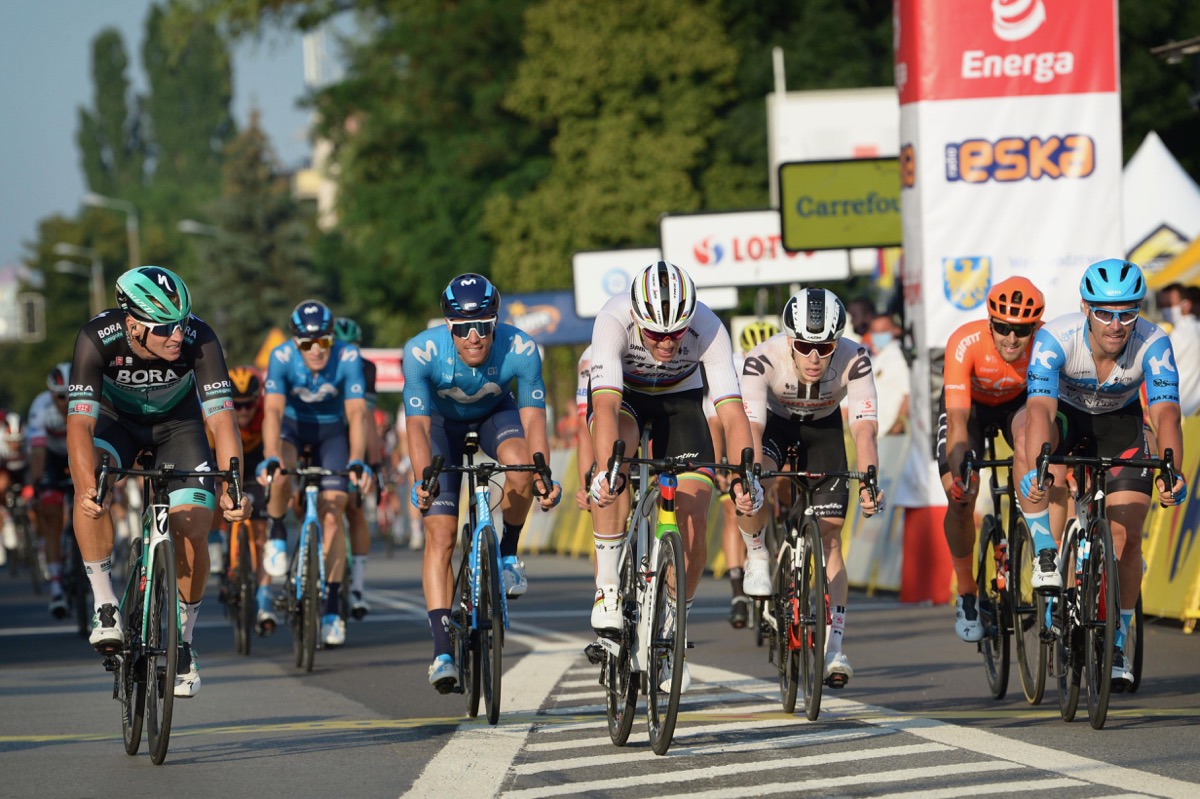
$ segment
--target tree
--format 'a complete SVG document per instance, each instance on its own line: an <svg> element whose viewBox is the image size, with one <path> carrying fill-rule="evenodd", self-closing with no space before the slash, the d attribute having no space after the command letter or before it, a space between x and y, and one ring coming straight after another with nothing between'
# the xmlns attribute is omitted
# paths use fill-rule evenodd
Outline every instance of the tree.
<svg viewBox="0 0 1200 799"><path fill-rule="evenodd" d="M114 29L105 29L94 39L92 47L92 69L95 109L91 111L84 108L78 109L79 127L76 138L79 147L86 183L93 191L110 196L130 196L142 188L145 154L145 144L141 137L141 124L136 108L130 109L130 84L127 76L128 60L121 35Z"/></svg>

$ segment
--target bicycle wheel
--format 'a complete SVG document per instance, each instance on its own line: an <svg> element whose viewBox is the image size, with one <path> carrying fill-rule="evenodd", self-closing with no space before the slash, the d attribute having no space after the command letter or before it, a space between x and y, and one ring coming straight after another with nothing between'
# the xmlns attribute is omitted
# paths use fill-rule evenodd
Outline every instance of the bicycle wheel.
<svg viewBox="0 0 1200 799"><path fill-rule="evenodd" d="M115 690L120 707L124 745L126 753L131 756L137 753L141 741L146 702L146 682L139 673L144 674L144 661L140 661L141 640L140 636L144 596L131 585L126 590L121 608L122 619L126 635L126 642L120 655L115 680Z"/></svg>
<svg viewBox="0 0 1200 799"><path fill-rule="evenodd" d="M169 741L173 708L174 692L179 650L179 614L176 578L175 549L169 538L155 545L152 557L153 563L149 580L146 586L146 600L148 607L144 655L146 687L145 723L151 760L156 765L161 764L166 756Z"/></svg>
<svg viewBox="0 0 1200 799"><path fill-rule="evenodd" d="M636 625L631 623L636 613L637 591L637 576L631 547L626 546L622 556L619 589L620 603L622 611L623 627L618 654L614 656L605 649L604 672L604 681L607 697L607 715L610 738L616 746L623 746L627 741L633 724L638 692L638 682L632 671L631 652L636 642Z"/></svg>
<svg viewBox="0 0 1200 799"><path fill-rule="evenodd" d="M299 614L298 635L295 639L297 666L308 672L312 671L317 640L320 631L321 597L319 550L321 537L319 526L310 522L306 538L306 545L303 553L304 565L301 574L302 594L299 605Z"/></svg>
<svg viewBox="0 0 1200 799"><path fill-rule="evenodd" d="M251 632L255 623L256 597L256 581L252 563L248 526L240 521L234 524L232 545L238 553L238 559L234 572L234 584L231 592L235 645L235 652L249 656L251 647Z"/></svg>
<svg viewBox="0 0 1200 799"><path fill-rule="evenodd" d="M502 651L504 631L503 609L500 586L498 545L494 529L486 526L479 537L480 595L478 621L480 679L488 723L494 725L498 723L502 692Z"/></svg>
<svg viewBox="0 0 1200 799"><path fill-rule="evenodd" d="M1087 676L1087 702L1090 724L1095 729L1101 729L1105 724L1112 687L1111 675L1113 663L1116 631L1119 618L1119 595L1115 556L1108 521L1099 518L1092 527L1082 605L1082 620L1084 627Z"/></svg>
<svg viewBox="0 0 1200 799"><path fill-rule="evenodd" d="M1078 539L1073 536L1062 554L1062 564L1060 568L1063 578L1064 589L1055 609L1055 625L1058 629L1055 644L1054 662L1058 673L1058 691L1060 714L1064 721L1073 721L1077 710L1082 669L1083 631L1081 626L1078 606L1080 589L1077 579L1074 565L1078 556Z"/></svg>
<svg viewBox="0 0 1200 799"><path fill-rule="evenodd" d="M773 578L773 592L770 601L775 624L771 645L776 657L773 661L779 671L779 687L781 704L784 712L789 714L794 713L800 678L801 654L797 646L793 646L792 641L799 642L797 584L795 566L793 562L794 550L789 546L784 549L776 560Z"/></svg>
<svg viewBox="0 0 1200 799"><path fill-rule="evenodd" d="M1133 680L1128 690L1129 694L1137 691L1141 681L1144 649L1144 617L1142 597L1139 591L1138 599L1135 608L1134 622L1132 627L1127 633L1127 641L1132 637L1132 647L1128 642L1125 650L1132 650L1132 668Z"/></svg>
<svg viewBox="0 0 1200 799"><path fill-rule="evenodd" d="M1029 704L1038 706L1043 698L1048 665L1049 647L1042 639L1046 615L1046 597L1032 589L1032 573L1035 554L1032 537L1023 517L1018 514L1010 543L1010 561L1008 598L1011 604L1010 611L1016 643L1016 658L1023 691Z"/></svg>
<svg viewBox="0 0 1200 799"><path fill-rule="evenodd" d="M685 603L686 581L682 540L677 530L667 530L658 541L657 559L654 577L647 676L648 700L648 729L652 750L659 755L665 754L671 745L677 718L686 648L686 618Z"/></svg>
<svg viewBox="0 0 1200 799"><path fill-rule="evenodd" d="M480 684L479 671L472 662L476 645L476 634L472 627L471 611L474 603L470 576L469 555L463 555L455 584L452 614L451 636L455 662L459 672L460 688L466 695L468 717L475 718L478 714L480 695ZM469 550L464 539L464 552Z"/></svg>
<svg viewBox="0 0 1200 799"><path fill-rule="evenodd" d="M979 645L984 661L985 674L991 695L998 700L1006 696L1009 674L1010 641L1004 620L1005 592L998 584L996 571L996 560L1001 534L996 517L990 514L985 517L980 531L976 573L978 588L977 609L980 623L983 628L983 637Z"/></svg>
<svg viewBox="0 0 1200 799"><path fill-rule="evenodd" d="M800 671L801 681L804 688L804 704L806 717L811 721L819 717L824 678L824 662L827 625L829 621L827 586L823 546L819 529L815 521L804 524L801 532L804 542L798 569L799 580L796 587L798 614L791 635L798 636L798 640L790 641L789 646L795 651L795 646L799 645Z"/></svg>

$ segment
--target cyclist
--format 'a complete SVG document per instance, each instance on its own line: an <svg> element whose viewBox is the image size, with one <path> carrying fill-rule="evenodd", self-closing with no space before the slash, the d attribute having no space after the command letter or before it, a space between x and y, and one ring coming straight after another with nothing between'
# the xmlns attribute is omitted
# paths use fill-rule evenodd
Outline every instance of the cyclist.
<svg viewBox="0 0 1200 799"><path fill-rule="evenodd" d="M364 492L370 489L374 472L365 464L369 419L361 356L357 347L334 339L334 315L324 303L310 298L296 305L288 321L292 338L276 347L271 354L265 390L263 431L263 459L257 468L258 480L264 487L278 468L295 469L301 450L311 449L313 465L329 470L351 470L350 478L331 476L321 477L318 512L323 533L323 550L326 561L326 602L322 616L320 636L327 648L345 644L345 623L339 615L339 591L345 568L345 529L343 524L349 483ZM271 532L263 554L267 572L275 578L287 575L287 534L283 519L292 496L291 480L275 484L267 509Z"/></svg>
<svg viewBox="0 0 1200 799"><path fill-rule="evenodd" d="M1023 437L1025 415L1018 413L1025 405L1026 378L1033 335L1040 325L1045 303L1042 293L1025 277L1012 277L992 287L987 296L988 319L965 323L950 336L945 349L944 375L934 453L948 504L943 526L958 585L955 630L961 641L976 642L984 637L977 606L978 585L973 574L976 531L974 511L978 490L978 474L972 474L970 485L963 485L961 468L968 452L982 454L984 430L996 426L1010 446ZM1028 468L1022 447L1014 450L1013 474L1022 475Z"/></svg>
<svg viewBox="0 0 1200 799"><path fill-rule="evenodd" d="M47 389L36 396L27 414L26 441L28 460L26 475L27 482L22 492L27 500L34 501L36 495L35 514L37 530L43 544L47 569L50 579L50 594L49 611L56 618L65 618L68 608L62 585L62 553L61 548L64 525L63 488L71 484L67 458L66 425L65 421L70 372L70 362L61 362L51 369L47 376Z"/></svg>
<svg viewBox="0 0 1200 799"><path fill-rule="evenodd" d="M746 551L737 522L736 510L732 500L727 494L729 479L725 474L717 474L717 485L723 492L720 497L720 505L722 512L722 543L732 594L729 622L736 629L744 628L748 624L751 600L746 594L743 586ZM780 331L775 321L757 320L747 324L742 328L739 338L740 351L735 354L735 368L740 375L747 353ZM714 451L719 462L728 459L729 453L725 451L723 431L711 402L706 398L704 408L714 445Z"/></svg>
<svg viewBox="0 0 1200 799"><path fill-rule="evenodd" d="M370 611L369 603L364 598L365 573L370 549L370 529L364 509L358 501L348 501L346 512L351 548L350 564L351 568L351 615L357 619L364 618ZM368 359L362 358L365 392L368 411L366 422L366 461L376 475L381 475L383 442L375 420L376 397L376 365ZM334 335L336 340L357 348L362 340L362 329L355 320L345 317L337 317L334 324Z"/></svg>
<svg viewBox="0 0 1200 799"><path fill-rule="evenodd" d="M243 454L243 470L249 473L257 469L263 458L264 387L261 372L253 365L240 365L229 370L233 406L240 432ZM250 540L256 551L257 604L256 629L259 636L269 636L279 623L273 609L274 596L271 587L271 577L265 570L263 554L267 530L267 510L264 488L256 482L249 482L244 488L246 494L251 497L253 510L250 516ZM242 553L241 557L249 557L249 553Z"/></svg>
<svg viewBox="0 0 1200 799"><path fill-rule="evenodd" d="M1089 265L1080 281L1081 313L1066 314L1045 324L1036 334L1028 372L1027 416L1024 440L1024 462L1033 467L1044 443L1050 443L1057 455L1081 449L1090 455L1149 458L1138 388L1146 383L1148 407L1145 411L1163 449L1172 448L1177 463L1184 463L1177 371L1169 338L1161 329L1138 315L1147 287L1140 267L1122 259L1108 259ZM1155 482L1158 502L1172 506L1184 503L1188 492L1186 480L1179 474L1174 486L1165 486L1147 470L1115 469L1108 482L1107 513L1118 563L1120 621L1111 677L1113 690L1122 691L1131 684L1130 661L1123 648L1134 612L1142 578L1141 532ZM1066 514L1065 466L1051 467L1052 482L1043 488L1036 485L1036 469L1030 468L1020 480L1020 498L1037 554L1032 587L1044 593L1056 593L1063 587L1056 563L1056 538L1060 538ZM1057 511L1051 524L1050 505Z"/></svg>
<svg viewBox="0 0 1200 799"><path fill-rule="evenodd" d="M579 487L576 493L576 505L581 511L590 513L590 482L596 463L591 436L587 426L588 391L590 379L592 352L590 344L581 354L577 364L576 412L578 419L575 439Z"/></svg>
<svg viewBox="0 0 1200 799"><path fill-rule="evenodd" d="M76 339L68 389L67 440L71 476L75 491L73 515L75 531L93 593L95 610L89 642L102 653L116 652L124 641L118 601L110 579L113 525L107 506L97 504L96 465L102 451L108 453L119 467L128 467L140 450L152 450L156 464L171 463L182 470L196 471L213 467L213 454L206 439L205 428L213 434L217 469L229 469L230 458L242 456L232 405L228 374L219 340L207 323L191 314L191 294L182 280L168 269L144 265L123 273L116 282L116 308L103 311L83 326ZM216 500L213 479L192 478L176 483L170 495L170 527L177 537L177 569L183 642L174 692L177 697L196 696L201 683L192 637L209 572L208 533ZM234 521L249 515L249 499L236 509L223 491L219 501L225 520Z"/></svg>
<svg viewBox="0 0 1200 799"><path fill-rule="evenodd" d="M804 288L786 302L782 316L783 331L751 350L742 368L742 387L756 447L765 471L775 471L786 462L787 451L794 446L798 452L797 468L802 471L832 471L848 469L840 403L846 398L850 432L861 471L878 464L876 407L877 399L870 357L864 345L843 337L847 321L846 309L833 291ZM842 649L849 586L841 550L841 532L849 506L849 486L843 478L823 480L813 497L824 546L831 614L825 654L824 677L839 687L852 678L854 672ZM750 596L768 597L772 588L762 531L768 520L769 509L765 507L739 521L747 552L744 588ZM884 497L880 491L874 504L864 486L860 488L858 501L865 517L884 511Z"/></svg>
<svg viewBox="0 0 1200 799"><path fill-rule="evenodd" d="M712 462L714 453L703 412L704 390L703 366L712 400L732 453L753 445L733 362L729 335L719 319L705 304L697 302L693 280L676 265L659 260L634 277L629 295L615 295L602 307L593 326L589 424L597 459L607 459L617 439L624 441L627 453L636 451L644 424L653 424L653 457L678 456ZM619 560L630 500L622 485L609 486L607 471L601 467L591 482L591 491L597 586L591 617L592 628L601 636L616 635L622 627L618 583ZM687 601L689 609L707 558L707 515L714 481L710 470L680 474L676 498L676 510L685 550ZM737 482L735 504L742 513L757 512L762 503L762 487ZM681 680L685 691L691 680L685 661Z"/></svg>
<svg viewBox="0 0 1200 799"><path fill-rule="evenodd" d="M452 465L462 461L464 434L475 430L484 453L505 465L529 464L533 452L548 453L545 395L541 361L536 344L519 328L498 322L501 298L498 290L482 275L467 272L452 279L442 294L440 304L446 323L417 335L405 344L404 370L408 444L414 482L410 500L425 514L425 545L422 576L435 657L429 669L429 681L441 694L451 692L457 679L449 635L449 610L453 588L450 567L456 536L461 473L447 472L439 479L439 495L431 494L420 486L422 474L436 454ZM509 599L523 596L528 586L524 565L517 557L518 539L531 504L534 481L543 481L527 471L507 474L501 505L503 532L499 543L504 588ZM545 511L557 504L562 489L555 481L552 486L539 485L540 505ZM514 379L518 385L515 401L508 389Z"/></svg>

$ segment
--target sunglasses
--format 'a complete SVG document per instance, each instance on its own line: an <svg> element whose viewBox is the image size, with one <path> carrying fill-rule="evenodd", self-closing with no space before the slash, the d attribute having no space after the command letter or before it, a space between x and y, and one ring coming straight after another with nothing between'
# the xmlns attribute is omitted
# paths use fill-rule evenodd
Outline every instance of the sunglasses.
<svg viewBox="0 0 1200 799"><path fill-rule="evenodd" d="M182 328L185 323L181 321L161 324L143 324L146 330L153 335L163 337L170 337L177 330Z"/></svg>
<svg viewBox="0 0 1200 799"><path fill-rule="evenodd" d="M252 400L250 401L233 401L233 406L235 410L242 411L254 410L258 404Z"/></svg>
<svg viewBox="0 0 1200 799"><path fill-rule="evenodd" d="M450 322L449 324L452 335L461 339L466 339L470 337L471 332L475 332L480 338L486 338L494 333L496 326L496 317L487 319Z"/></svg>
<svg viewBox="0 0 1200 799"><path fill-rule="evenodd" d="M1002 337L1005 337L1012 333L1018 338L1025 338L1031 336L1034 331L1035 325L1031 323L1019 324L1011 324L995 320L991 320L991 325L994 332Z"/></svg>
<svg viewBox="0 0 1200 799"><path fill-rule="evenodd" d="M1103 325L1110 325L1114 318L1118 319L1122 326L1129 326L1135 323L1139 315L1139 308L1134 308L1117 311L1109 309L1097 308L1089 305L1089 310L1094 319Z"/></svg>
<svg viewBox="0 0 1200 799"><path fill-rule="evenodd" d="M678 341L682 339L689 328L667 333L662 333L642 328L642 331L649 340L658 343L669 340L674 341Z"/></svg>
<svg viewBox="0 0 1200 799"><path fill-rule="evenodd" d="M307 352L316 346L320 346L323 350L328 350L332 348L334 340L332 336L323 336L316 338L296 338L295 342L298 348L303 352Z"/></svg>
<svg viewBox="0 0 1200 799"><path fill-rule="evenodd" d="M826 358L831 356L837 348L837 341L817 342L808 342L793 338L792 343L793 349L799 354L806 357L815 351L820 358Z"/></svg>

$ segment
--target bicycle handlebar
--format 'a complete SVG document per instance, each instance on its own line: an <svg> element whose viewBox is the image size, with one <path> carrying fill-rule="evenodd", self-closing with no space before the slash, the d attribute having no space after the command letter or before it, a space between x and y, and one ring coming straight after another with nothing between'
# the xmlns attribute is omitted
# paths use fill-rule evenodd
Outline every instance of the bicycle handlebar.
<svg viewBox="0 0 1200 799"><path fill-rule="evenodd" d="M1048 473L1049 464L1092 467L1107 471L1117 467L1125 467L1155 469L1159 471L1157 477L1162 479L1168 491L1172 489L1178 475L1174 466L1172 447L1164 449L1162 458L1155 459L1139 458L1126 458L1102 456L1062 455L1051 455L1051 444L1045 443L1038 458L1037 465L1037 483L1039 490L1043 489L1043 483L1046 478L1053 484L1053 475Z"/></svg>
<svg viewBox="0 0 1200 799"><path fill-rule="evenodd" d="M147 478L154 484L158 481L184 480L196 477L221 477L228 482L227 494L232 500L235 507L240 507L242 500L241 476L239 467L240 462L238 457L230 458L228 470L214 471L192 471L178 470L171 464L166 464L156 469L130 469L111 466L109 453L101 453L100 463L96 470L97 492L96 503L102 506L109 489L108 480L109 476L133 476Z"/></svg>
<svg viewBox="0 0 1200 799"><path fill-rule="evenodd" d="M542 452L534 452L532 456L533 464L518 464L506 465L491 461L469 465L447 465L441 455L435 455L430 464L423 471L421 489L435 496L439 493L438 474L445 472L474 473L479 479L488 480L496 474L507 472L535 472L542 480L545 491L539 491L534 483L533 493L540 498L548 497L552 491L553 480L551 471Z"/></svg>
<svg viewBox="0 0 1200 799"><path fill-rule="evenodd" d="M352 473L362 477L363 469L357 465L349 469L331 470L316 466L298 466L292 469L286 469L279 465L272 465L275 467L268 470L267 477L267 483L264 493L264 502L270 502L273 483L276 476L285 475L302 477L349 477ZM356 505L361 508L363 500L362 492L358 491L356 495Z"/></svg>
<svg viewBox="0 0 1200 799"><path fill-rule="evenodd" d="M646 465L653 471L675 475L682 473L704 469L734 471L738 475L730 482L730 492L733 486L749 478L754 473L754 456L753 449L748 447L742 450L741 464L732 470L728 463L705 462L676 456L662 458L624 457L625 442L619 439L614 442L613 451L608 463L608 483L610 487L618 484L621 464L638 465ZM623 483L616 494L625 489Z"/></svg>
<svg viewBox="0 0 1200 799"><path fill-rule="evenodd" d="M967 453L961 467L961 477L964 484L969 485L974 472L987 468L1011 468L1013 464L1013 457L987 460L978 458L972 449Z"/></svg>
<svg viewBox="0 0 1200 799"><path fill-rule="evenodd" d="M809 488L808 483L828 478L844 478L857 480L861 483L859 490L867 489L873 504L878 505L878 494L879 490L877 468L872 465L867 467L866 471L834 471L820 472L798 471L768 471L759 473L761 478L769 478L783 477L801 484L805 488Z"/></svg>

